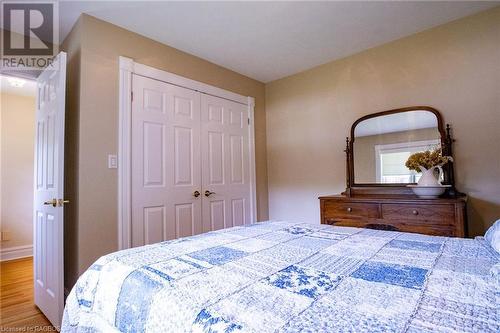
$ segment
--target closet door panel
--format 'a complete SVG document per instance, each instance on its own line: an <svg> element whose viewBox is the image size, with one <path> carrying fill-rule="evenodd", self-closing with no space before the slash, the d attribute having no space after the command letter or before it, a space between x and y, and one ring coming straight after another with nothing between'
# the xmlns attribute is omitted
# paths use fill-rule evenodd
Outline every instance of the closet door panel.
<svg viewBox="0 0 500 333"><path fill-rule="evenodd" d="M193 230L193 226L197 223L194 220L197 215L199 215L199 211L197 214L195 205L192 203L184 203L180 204L175 204L174 210L175 216L175 231L176 237L183 237L190 236L196 233L200 233Z"/></svg>
<svg viewBox="0 0 500 333"><path fill-rule="evenodd" d="M201 94L201 152L203 195L203 223L204 231L230 227L250 223L250 205L249 149L248 134L249 128L247 120L247 106L210 95ZM208 191L209 195L205 197L205 191Z"/></svg>
<svg viewBox="0 0 500 333"><path fill-rule="evenodd" d="M203 231L201 215L201 197L196 198L193 193L201 190L200 129L200 93L141 76L133 75L132 130L132 245L137 246L200 233Z"/></svg>
<svg viewBox="0 0 500 333"><path fill-rule="evenodd" d="M224 185L224 147L223 143L224 137L224 133L212 131L208 131L207 135L208 137L208 155L209 159L206 163L208 170L209 168L207 183L210 185Z"/></svg>

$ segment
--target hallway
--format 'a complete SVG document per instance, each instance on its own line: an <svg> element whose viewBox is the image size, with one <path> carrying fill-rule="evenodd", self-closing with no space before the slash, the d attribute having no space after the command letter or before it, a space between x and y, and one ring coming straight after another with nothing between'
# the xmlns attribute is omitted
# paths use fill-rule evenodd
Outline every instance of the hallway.
<svg viewBox="0 0 500 333"><path fill-rule="evenodd" d="M33 260L32 257L4 262L0 262L0 331L8 331L12 330L29 332L34 331L39 331L48 332L56 330L34 304L33 295Z"/></svg>

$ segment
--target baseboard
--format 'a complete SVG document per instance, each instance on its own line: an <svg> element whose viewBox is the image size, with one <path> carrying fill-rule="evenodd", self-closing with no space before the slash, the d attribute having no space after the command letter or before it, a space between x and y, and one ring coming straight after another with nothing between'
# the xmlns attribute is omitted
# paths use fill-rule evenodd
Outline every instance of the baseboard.
<svg viewBox="0 0 500 333"><path fill-rule="evenodd" d="M32 256L33 254L33 246L31 245L27 245L23 246L18 246L14 247L2 248L0 250L0 261L4 261L18 259Z"/></svg>

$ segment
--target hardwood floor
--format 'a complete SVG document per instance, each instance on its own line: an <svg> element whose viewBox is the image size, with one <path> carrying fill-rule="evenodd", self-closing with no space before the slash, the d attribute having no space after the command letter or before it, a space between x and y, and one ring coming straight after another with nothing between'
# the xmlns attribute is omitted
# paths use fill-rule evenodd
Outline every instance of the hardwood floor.
<svg viewBox="0 0 500 333"><path fill-rule="evenodd" d="M32 258L21 259L3 262L0 263L0 331L25 332L44 332L56 331L46 318L34 304L33 287L33 262Z"/></svg>

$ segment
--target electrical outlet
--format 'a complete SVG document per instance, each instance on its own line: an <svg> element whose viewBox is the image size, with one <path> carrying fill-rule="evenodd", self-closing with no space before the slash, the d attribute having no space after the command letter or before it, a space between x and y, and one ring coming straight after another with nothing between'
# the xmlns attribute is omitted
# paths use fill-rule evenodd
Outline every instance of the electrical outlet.
<svg viewBox="0 0 500 333"><path fill-rule="evenodd" d="M2 231L1 234L1 240L3 241L7 241L11 240L11 232L9 231Z"/></svg>

